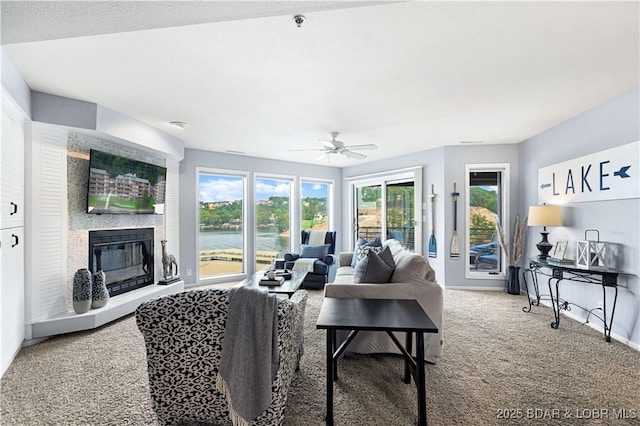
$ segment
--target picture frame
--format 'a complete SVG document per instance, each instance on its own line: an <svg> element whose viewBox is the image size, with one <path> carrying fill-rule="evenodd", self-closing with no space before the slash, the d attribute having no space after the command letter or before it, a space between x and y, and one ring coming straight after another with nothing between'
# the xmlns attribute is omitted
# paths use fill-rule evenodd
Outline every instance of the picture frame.
<svg viewBox="0 0 640 426"><path fill-rule="evenodd" d="M564 239L561 239L556 241L552 248L549 256L554 259L559 260L564 260L565 258L566 253L568 244L568 240Z"/></svg>

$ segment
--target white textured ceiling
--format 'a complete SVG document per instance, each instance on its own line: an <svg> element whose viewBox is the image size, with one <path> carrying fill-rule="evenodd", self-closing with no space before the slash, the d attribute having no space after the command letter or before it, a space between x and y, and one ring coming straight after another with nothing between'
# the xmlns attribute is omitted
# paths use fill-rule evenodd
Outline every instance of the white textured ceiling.
<svg viewBox="0 0 640 426"><path fill-rule="evenodd" d="M2 2L2 44L32 90L98 103L184 139L187 147L215 151L241 151L252 156L313 163L317 153L289 152L292 148L321 148L318 139L328 139L330 131L338 131L345 144L378 144L379 150L365 152L367 160L352 160L332 155L330 165L340 167L472 140L492 144L520 142L640 84L640 15L638 2L156 2ZM192 125L182 132L169 126L168 121L186 121ZM307 19L300 29L293 23L291 16L301 12Z"/></svg>

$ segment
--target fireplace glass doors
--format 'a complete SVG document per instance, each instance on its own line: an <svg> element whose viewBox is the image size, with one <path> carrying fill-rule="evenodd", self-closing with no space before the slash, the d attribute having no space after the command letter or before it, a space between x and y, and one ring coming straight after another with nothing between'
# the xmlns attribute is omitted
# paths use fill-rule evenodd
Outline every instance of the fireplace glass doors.
<svg viewBox="0 0 640 426"><path fill-rule="evenodd" d="M106 277L106 284L110 296L114 296L145 286L154 284L154 246L153 241L154 235L153 228L139 228L135 229L124 229L89 231L89 269L93 272L103 270Z"/></svg>

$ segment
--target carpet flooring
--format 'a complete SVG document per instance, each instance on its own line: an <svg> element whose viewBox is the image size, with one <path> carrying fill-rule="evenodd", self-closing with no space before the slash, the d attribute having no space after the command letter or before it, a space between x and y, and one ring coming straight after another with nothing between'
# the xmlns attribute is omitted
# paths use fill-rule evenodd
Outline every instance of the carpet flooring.
<svg viewBox="0 0 640 426"><path fill-rule="evenodd" d="M607 343L596 330L564 317L558 330L551 329L552 311L546 307L534 308L531 313L521 312L527 298L499 292L445 290L444 353L440 363L426 366L428 420L430 425L489 425L502 424L615 425L640 424L640 352L618 342ZM131 315L98 329L55 337L36 345L22 349L0 382L1 409L0 425L157 425L149 398L144 343ZM350 354L339 362L340 378L334 389L335 425L413 425L418 420L415 385L405 385L402 380L402 360L399 356ZM322 298L322 291L311 290L305 324L305 356L290 388L285 420L285 426L324 424L325 396L324 331L314 329Z"/></svg>

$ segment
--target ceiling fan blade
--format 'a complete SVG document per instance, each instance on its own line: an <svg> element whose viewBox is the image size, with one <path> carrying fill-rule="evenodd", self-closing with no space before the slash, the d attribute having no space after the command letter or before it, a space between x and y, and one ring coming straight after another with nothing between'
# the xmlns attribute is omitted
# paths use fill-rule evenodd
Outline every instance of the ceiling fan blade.
<svg viewBox="0 0 640 426"><path fill-rule="evenodd" d="M292 152L295 151L327 151L323 148L316 148L314 149L289 149L288 151Z"/></svg>
<svg viewBox="0 0 640 426"><path fill-rule="evenodd" d="M334 143L333 145L332 141L324 140L319 140L326 148L333 149L335 148Z"/></svg>
<svg viewBox="0 0 640 426"><path fill-rule="evenodd" d="M347 150L344 150L340 153L342 154L349 158L359 159L363 159L367 158L366 155Z"/></svg>
<svg viewBox="0 0 640 426"><path fill-rule="evenodd" d="M378 147L377 145L373 144L363 144L359 145L352 145L344 146L344 148L349 149L369 150L377 149Z"/></svg>
<svg viewBox="0 0 640 426"><path fill-rule="evenodd" d="M326 151L328 152L325 152L313 160L315 161L319 161L330 155L330 152Z"/></svg>

